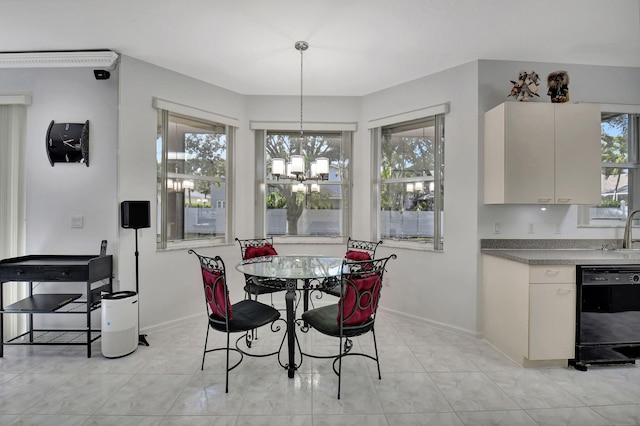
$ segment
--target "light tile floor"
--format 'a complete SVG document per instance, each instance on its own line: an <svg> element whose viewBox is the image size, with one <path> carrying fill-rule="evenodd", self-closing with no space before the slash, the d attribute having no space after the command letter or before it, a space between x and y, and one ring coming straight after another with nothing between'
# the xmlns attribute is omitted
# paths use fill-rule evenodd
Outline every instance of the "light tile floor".
<svg viewBox="0 0 640 426"><path fill-rule="evenodd" d="M5 357L0 359L0 425L251 425L364 425L371 426L394 425L640 425L640 369L634 365L592 367L586 372L566 368L522 369L485 342L409 321L381 312L377 321L377 334L381 360L382 380L378 380L375 362L361 357L346 358L343 365L342 399L336 399L337 379L328 360L305 358L294 378L290 380L274 358L246 358L241 365L230 373L230 392L224 393L224 353L218 352L207 355L204 372L200 368L207 318L195 320L148 334L149 347L140 346L133 354L117 359L107 359L101 356L99 341L94 344L94 357L87 359L84 348L64 346L33 347L15 346L5 348ZM304 351L318 353L337 351L337 341L312 331L299 337ZM272 350L278 347L282 333L263 328L253 350ZM372 341L370 335L356 339L354 350L372 351ZM213 331L209 338L218 344L223 343L224 334Z"/></svg>

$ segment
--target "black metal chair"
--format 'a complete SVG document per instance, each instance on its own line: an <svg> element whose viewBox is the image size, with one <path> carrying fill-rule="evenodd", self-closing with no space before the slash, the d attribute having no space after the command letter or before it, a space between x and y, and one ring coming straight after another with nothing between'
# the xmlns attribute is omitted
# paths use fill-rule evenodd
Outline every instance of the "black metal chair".
<svg viewBox="0 0 640 426"><path fill-rule="evenodd" d="M388 261L397 258L395 254L388 257L363 261L344 260L342 274L340 278L341 296L338 303L309 310L302 314L302 320L317 331L323 334L339 338L339 354L328 356L316 355L303 353L314 358L334 358L333 369L338 376L338 391L337 396L340 400L342 368L342 357L356 355L366 357L376 361L378 370L378 376L381 380L379 359L375 334L375 322L385 268ZM351 352L353 345L352 338L370 332L372 333L375 355Z"/></svg>
<svg viewBox="0 0 640 426"><path fill-rule="evenodd" d="M374 259L376 250L379 245L384 242L381 240L377 242L362 240L356 240L349 237L347 243L347 250L345 254L345 258L350 260L359 261ZM328 286L321 291L323 292L340 298L340 288L336 286Z"/></svg>
<svg viewBox="0 0 640 426"><path fill-rule="evenodd" d="M257 302L258 295L266 294L270 294L271 298L271 304L273 307L273 293L285 290L286 281L284 280L258 278L245 274L245 284L244 288L246 297L251 300L252 295ZM234 238L239 243L241 252L242 259L245 260L261 256L277 255L277 252L273 246L273 237L265 237L267 238L244 239Z"/></svg>
<svg viewBox="0 0 640 426"><path fill-rule="evenodd" d="M253 337L252 331L267 324L271 323L272 331L278 331L279 328L275 328L275 321L280 319L280 312L271 306L249 299L245 299L232 305L229 299L224 261L218 256L212 258L198 254L193 250L189 250L188 254L195 254L198 258L201 270L208 318L208 324L201 367L203 371L206 354L210 352L222 350L226 351L226 375L225 392L228 392L229 372L235 368L242 362L244 355L255 357L262 357L276 355L278 351L262 354L249 353L238 346L243 339L247 348L251 348ZM210 329L226 333L226 346L211 349L207 349L208 338ZM237 352L240 356L239 360L230 367L229 360L231 351ZM230 333L244 333L235 341L235 347L230 346Z"/></svg>

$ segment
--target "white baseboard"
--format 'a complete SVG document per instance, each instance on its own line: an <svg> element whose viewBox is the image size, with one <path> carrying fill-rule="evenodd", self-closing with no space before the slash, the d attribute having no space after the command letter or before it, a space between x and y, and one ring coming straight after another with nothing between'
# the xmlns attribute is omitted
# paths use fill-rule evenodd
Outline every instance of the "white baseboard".
<svg viewBox="0 0 640 426"><path fill-rule="evenodd" d="M480 332L477 332L439 322L416 316L399 311L387 308L379 307L379 310L393 315L416 322L427 325L458 334L469 337L482 339L484 335Z"/></svg>

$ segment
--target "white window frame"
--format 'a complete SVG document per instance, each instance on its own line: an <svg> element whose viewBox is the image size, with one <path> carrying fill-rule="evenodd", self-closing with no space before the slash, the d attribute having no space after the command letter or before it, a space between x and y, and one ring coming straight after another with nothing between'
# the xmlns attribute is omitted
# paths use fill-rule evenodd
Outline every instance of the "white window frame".
<svg viewBox="0 0 640 426"><path fill-rule="evenodd" d="M636 193L627 195L636 200L640 200L640 129L638 124L629 135L629 147L628 151L629 155L629 165L636 170L635 177L637 181L633 186ZM625 228L626 216L615 219L607 219L591 220L590 210L595 205L580 205L578 208L578 227L603 228ZM620 104L600 104L601 113L626 114L633 114L640 115L640 105ZM619 164L601 163L601 168L612 167L618 167L625 168ZM635 209L640 208L640 203L631 207Z"/></svg>
<svg viewBox="0 0 640 426"><path fill-rule="evenodd" d="M380 176L382 131L383 127L392 125L435 117L436 134L435 139L436 144L444 143L445 135L445 117L449 110L449 104L445 103L371 120L369 124L373 149L371 173L373 178L371 211L376 216L371 219L375 226L374 239L384 241L385 246L434 251L444 251L444 241L441 223L444 212L444 200L436 196L434 211L442 213L434 215L434 234L433 243L428 242L410 241L387 238L382 238L381 233L382 216L381 209L381 189L383 183L411 182L416 179L393 179L382 181ZM436 149L435 167L444 166L444 160L438 153L444 153L444 149ZM444 176L437 173L433 180L435 187L444 186Z"/></svg>
<svg viewBox="0 0 640 426"><path fill-rule="evenodd" d="M350 156L347 173L348 181L342 182L343 192L347 194L342 213L343 229L344 235L336 236L274 236L274 242L280 244L316 244L344 242L351 233L352 199L351 191L352 183L353 143L353 134L357 129L357 123L349 122L304 122L305 131L314 132L343 133L343 143L349 144L346 148ZM256 180L255 191L256 206L262 206L256 210L255 221L255 230L256 236L266 236L266 189L268 184L277 182L267 180L267 173L265 147L267 132L285 132L300 131L300 122L264 121L250 121L250 127L255 133Z"/></svg>
<svg viewBox="0 0 640 426"><path fill-rule="evenodd" d="M157 243L157 250L166 250L227 244L232 241L233 219L233 176L235 176L235 164L234 160L236 133L239 123L239 119L219 114L202 109L188 106L159 98L153 98L153 106L156 110L160 110L213 123L225 125L226 129L226 167L225 178L211 178L212 181L224 181L225 187L225 236L214 236L207 238L172 241L167 241L166 228L167 213L166 208L166 203L161 203L161 219L157 223L159 237ZM167 200L167 181L173 175L166 170L166 164L168 149L164 141L166 137L166 129L163 129L163 160L162 181L160 199Z"/></svg>

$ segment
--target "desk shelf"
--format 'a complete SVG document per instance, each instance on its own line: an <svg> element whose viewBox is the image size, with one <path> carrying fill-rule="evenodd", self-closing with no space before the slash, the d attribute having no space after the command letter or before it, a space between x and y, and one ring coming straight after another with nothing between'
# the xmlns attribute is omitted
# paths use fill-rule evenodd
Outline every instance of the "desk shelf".
<svg viewBox="0 0 640 426"><path fill-rule="evenodd" d="M42 313L53 312L63 307L69 303L81 297L83 295L79 293L63 293L59 294L35 294L5 307L1 312L8 313Z"/></svg>

